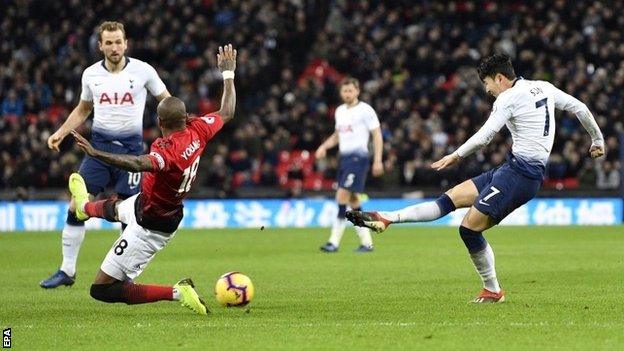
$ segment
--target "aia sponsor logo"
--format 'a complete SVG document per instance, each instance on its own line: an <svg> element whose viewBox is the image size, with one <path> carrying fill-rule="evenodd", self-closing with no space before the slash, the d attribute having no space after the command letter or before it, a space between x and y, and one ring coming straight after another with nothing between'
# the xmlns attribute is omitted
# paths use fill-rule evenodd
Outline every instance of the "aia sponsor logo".
<svg viewBox="0 0 624 351"><path fill-rule="evenodd" d="M102 93L99 100L99 104L102 105L106 104L107 105L122 105L126 104L130 105L134 105L134 101L131 92L126 92L122 94L115 92L113 93Z"/></svg>
<svg viewBox="0 0 624 351"><path fill-rule="evenodd" d="M353 129L351 125L339 125L337 128L338 132L341 133L349 132L353 132Z"/></svg>

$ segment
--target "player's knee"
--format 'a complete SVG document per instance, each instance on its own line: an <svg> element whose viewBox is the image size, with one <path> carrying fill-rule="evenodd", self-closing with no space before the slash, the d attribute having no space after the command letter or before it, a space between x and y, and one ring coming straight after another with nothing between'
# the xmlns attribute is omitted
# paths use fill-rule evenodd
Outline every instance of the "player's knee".
<svg viewBox="0 0 624 351"><path fill-rule="evenodd" d="M107 284L92 284L90 289L90 293L91 297L95 299L100 301L109 303L120 302L124 302L123 297L123 282L118 281L113 283Z"/></svg>
<svg viewBox="0 0 624 351"><path fill-rule="evenodd" d="M361 210L361 204L359 200L360 199L355 198L355 199L352 198L350 202L349 200L349 206L352 210L359 211Z"/></svg>
<svg viewBox="0 0 624 351"><path fill-rule="evenodd" d="M109 199L105 201L104 206L104 218L108 221L112 222L116 222L118 220L117 217L117 204L122 201L115 199Z"/></svg>
<svg viewBox="0 0 624 351"><path fill-rule="evenodd" d="M469 252L472 253L478 252L482 250L486 247L487 243L486 239L483 236L481 231L476 231L468 228L462 225L459 229L460 236Z"/></svg>
<svg viewBox="0 0 624 351"><path fill-rule="evenodd" d="M351 196L351 192L348 190L341 188L339 188L336 194L336 201L340 204L348 204L350 201Z"/></svg>
<svg viewBox="0 0 624 351"><path fill-rule="evenodd" d="M478 191L472 180L468 180L448 190L444 195L448 196L456 208L468 207L472 205L476 199L478 195Z"/></svg>

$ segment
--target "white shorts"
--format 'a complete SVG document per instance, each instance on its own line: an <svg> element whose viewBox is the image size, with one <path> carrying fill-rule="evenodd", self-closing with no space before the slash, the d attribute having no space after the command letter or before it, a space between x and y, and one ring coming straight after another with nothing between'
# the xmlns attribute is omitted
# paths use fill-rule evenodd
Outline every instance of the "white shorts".
<svg viewBox="0 0 624 351"><path fill-rule="evenodd" d="M145 229L137 223L134 210L134 204L138 194L125 200L119 204L117 209L119 221L127 225L119 238L110 249L101 266L101 270L108 275L123 282L126 278L134 279L140 275L147 265L158 251L162 250L167 243L172 239L175 233L171 234Z"/></svg>

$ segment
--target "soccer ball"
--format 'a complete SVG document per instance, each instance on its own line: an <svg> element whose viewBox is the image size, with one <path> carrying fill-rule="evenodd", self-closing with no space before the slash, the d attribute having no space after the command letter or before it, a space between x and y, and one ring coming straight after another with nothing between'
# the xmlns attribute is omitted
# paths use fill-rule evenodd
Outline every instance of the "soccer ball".
<svg viewBox="0 0 624 351"><path fill-rule="evenodd" d="M216 283L214 291L217 301L220 305L228 307L237 306L245 306L251 301L254 295L254 287L249 277L239 272L228 272L220 277Z"/></svg>

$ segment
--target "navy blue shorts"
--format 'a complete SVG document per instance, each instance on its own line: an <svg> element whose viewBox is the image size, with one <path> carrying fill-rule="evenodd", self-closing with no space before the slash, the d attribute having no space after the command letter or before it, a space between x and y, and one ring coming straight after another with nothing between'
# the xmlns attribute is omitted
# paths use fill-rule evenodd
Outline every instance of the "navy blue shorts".
<svg viewBox="0 0 624 351"><path fill-rule="evenodd" d="M140 191L141 172L132 173L107 164L89 156L85 156L78 172L84 178L88 192L94 196L102 192L109 186L114 187L115 192L120 195L129 196L136 194ZM99 150L117 154L128 154L139 155L142 153L138 150L130 150L126 147L110 143L104 143L92 142L93 146Z"/></svg>
<svg viewBox="0 0 624 351"><path fill-rule="evenodd" d="M497 223L501 221L508 215L516 209L535 197L541 185L541 179L535 179L527 177L511 167L507 162L499 167L472 178L472 179L478 190L479 194L473 205L480 211L488 215Z"/></svg>
<svg viewBox="0 0 624 351"><path fill-rule="evenodd" d="M362 193L364 189L368 172L370 166L369 157L361 155L354 154L352 155L345 155L341 156L339 161L338 182L339 187L355 193Z"/></svg>

